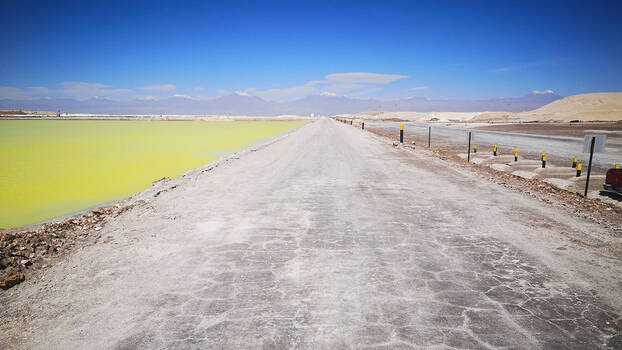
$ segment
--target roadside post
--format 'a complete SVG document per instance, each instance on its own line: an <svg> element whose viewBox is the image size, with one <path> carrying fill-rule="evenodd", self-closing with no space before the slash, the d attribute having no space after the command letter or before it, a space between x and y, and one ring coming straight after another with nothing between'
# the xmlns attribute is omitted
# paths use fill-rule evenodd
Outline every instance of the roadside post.
<svg viewBox="0 0 622 350"><path fill-rule="evenodd" d="M544 151L543 150L541 157L541 161L544 160L546 155Z"/></svg>
<svg viewBox="0 0 622 350"><path fill-rule="evenodd" d="M365 126L365 122L363 118L361 125L362 126L362 130L364 130Z"/></svg>
<svg viewBox="0 0 622 350"><path fill-rule="evenodd" d="M428 148L432 147L431 146L431 126L429 126L428 141Z"/></svg>
<svg viewBox="0 0 622 350"><path fill-rule="evenodd" d="M582 163L578 163L577 166L576 177L580 177L581 176L582 168Z"/></svg>
<svg viewBox="0 0 622 350"><path fill-rule="evenodd" d="M577 166L577 164L578 158L576 157L573 158L572 168L576 168Z"/></svg>
<svg viewBox="0 0 622 350"><path fill-rule="evenodd" d="M472 132L469 132L468 135L468 145L467 162L470 162L470 156L471 144L471 140Z"/></svg>
<svg viewBox="0 0 622 350"><path fill-rule="evenodd" d="M477 153L477 144L475 144L473 148L473 152L476 153Z"/></svg>
<svg viewBox="0 0 622 350"><path fill-rule="evenodd" d="M517 162L518 160L518 150L516 147L514 150L514 161Z"/></svg>
<svg viewBox="0 0 622 350"><path fill-rule="evenodd" d="M546 156L543 152L542 159L542 168L546 168Z"/></svg>
<svg viewBox="0 0 622 350"><path fill-rule="evenodd" d="M400 127L400 143L403 143L404 129L404 124L401 124Z"/></svg>
<svg viewBox="0 0 622 350"><path fill-rule="evenodd" d="M498 147L496 143L493 147L493 155L496 156L497 156L497 147Z"/></svg>
<svg viewBox="0 0 622 350"><path fill-rule="evenodd" d="M583 153L587 153L588 148L589 149L590 155L589 159L587 176L586 181L586 185L584 193L584 197L587 197L590 177L593 157L594 152L601 153L605 150L604 149L606 139L606 135L584 135L584 144Z"/></svg>

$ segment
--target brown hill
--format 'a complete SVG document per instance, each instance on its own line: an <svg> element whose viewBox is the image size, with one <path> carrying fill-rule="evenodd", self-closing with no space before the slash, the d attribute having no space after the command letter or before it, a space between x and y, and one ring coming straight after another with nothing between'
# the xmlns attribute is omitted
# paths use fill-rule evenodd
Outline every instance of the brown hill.
<svg viewBox="0 0 622 350"><path fill-rule="evenodd" d="M617 121L622 120L622 92L614 92L612 93L595 93L575 95L564 98L553 102L533 111L518 113L513 113L511 119L547 121L557 121L568 122L572 120L593 121Z"/></svg>

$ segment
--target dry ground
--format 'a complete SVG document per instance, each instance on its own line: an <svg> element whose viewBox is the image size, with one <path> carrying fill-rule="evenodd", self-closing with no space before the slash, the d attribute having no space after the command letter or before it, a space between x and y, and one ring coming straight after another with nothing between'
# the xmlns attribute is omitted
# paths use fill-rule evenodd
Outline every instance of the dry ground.
<svg viewBox="0 0 622 350"><path fill-rule="evenodd" d="M104 240L77 248L63 260L34 274L21 284L0 294L0 347L32 349L285 348L414 348L437 345L446 348L619 348L622 344L622 264L607 248L621 245L620 227L576 212L576 208L534 192L530 195L428 151L391 146L391 140L325 118L301 128L270 144L188 173L183 178L160 183L130 201L135 207L106 222L99 232Z"/></svg>

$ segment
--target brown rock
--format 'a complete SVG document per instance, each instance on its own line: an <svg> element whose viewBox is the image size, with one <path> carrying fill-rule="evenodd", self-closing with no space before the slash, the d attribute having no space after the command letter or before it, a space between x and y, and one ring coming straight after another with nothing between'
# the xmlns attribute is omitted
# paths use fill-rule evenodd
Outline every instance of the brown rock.
<svg viewBox="0 0 622 350"><path fill-rule="evenodd" d="M26 279L25 278L24 274L20 272L16 272L4 277L0 282L0 288L4 290L7 290L12 287L24 281Z"/></svg>

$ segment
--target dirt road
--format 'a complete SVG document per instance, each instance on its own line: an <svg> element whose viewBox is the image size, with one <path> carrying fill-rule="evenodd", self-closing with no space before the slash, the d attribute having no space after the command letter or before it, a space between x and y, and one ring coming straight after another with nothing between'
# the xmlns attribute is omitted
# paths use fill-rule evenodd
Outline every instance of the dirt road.
<svg viewBox="0 0 622 350"><path fill-rule="evenodd" d="M440 345L450 348L486 349L491 348L620 348L622 344L622 263L566 240L564 232L579 232L620 244L612 232L563 210L454 169L422 152L393 149L387 141L353 127L325 119L307 125L270 144L215 166L205 167L140 195L133 201L140 204L103 228L102 241L79 250L64 261L0 295L0 348L70 349L251 348L405 348Z"/></svg>

